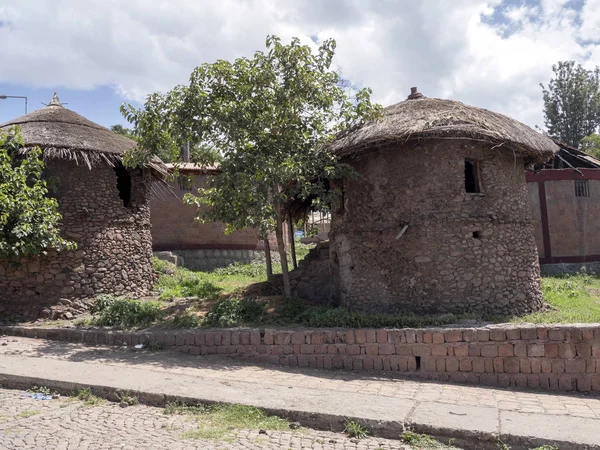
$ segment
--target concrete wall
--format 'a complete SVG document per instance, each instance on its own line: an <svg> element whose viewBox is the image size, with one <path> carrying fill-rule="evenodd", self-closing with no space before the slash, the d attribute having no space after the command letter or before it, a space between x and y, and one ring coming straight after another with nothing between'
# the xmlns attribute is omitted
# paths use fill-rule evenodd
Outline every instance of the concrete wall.
<svg viewBox="0 0 600 450"><path fill-rule="evenodd" d="M572 271L587 264L600 261L600 181L600 169L581 169L577 172L571 169L562 170L544 170L536 174L527 173L528 189L537 246L541 264L554 266L547 269L553 272ZM589 188L589 197L579 197L575 196L575 180L587 180Z"/></svg>
<svg viewBox="0 0 600 450"><path fill-rule="evenodd" d="M198 355L226 354L254 361L286 366L294 366L357 371L384 371L438 381L450 381L484 385L560 391L600 392L600 326L592 325L546 326L497 326L476 328L432 329L307 329L296 330L266 329L168 330L161 332L123 332L119 331L14 327L0 327L0 333L11 335L104 345L158 343L182 352Z"/></svg>
<svg viewBox="0 0 600 450"><path fill-rule="evenodd" d="M148 173L137 170L131 171L131 200L129 206L125 207L119 195L115 170L107 165L99 165L91 170L74 162L50 159L47 163L47 174L52 180L52 195L57 198L60 212L63 218L61 229L64 237L77 242L77 251L50 252L33 258L16 261L0 260L0 311L12 311L24 315L37 316L43 308L62 298L71 299L87 298L102 293L128 294L136 296L147 295L151 291L154 278L151 261L152 256L150 227L149 190L150 177Z"/></svg>
<svg viewBox="0 0 600 450"><path fill-rule="evenodd" d="M482 144L450 140L393 146L348 160L361 176L356 180L344 180L344 205L333 213L331 237L333 265L337 267L339 296L342 306L374 312L413 311L417 313L460 312L500 313L521 314L539 309L543 303L539 283L539 268L522 160L508 150L496 150ZM465 158L479 162L482 194L465 193ZM404 234L398 236L404 225L409 225Z"/></svg>

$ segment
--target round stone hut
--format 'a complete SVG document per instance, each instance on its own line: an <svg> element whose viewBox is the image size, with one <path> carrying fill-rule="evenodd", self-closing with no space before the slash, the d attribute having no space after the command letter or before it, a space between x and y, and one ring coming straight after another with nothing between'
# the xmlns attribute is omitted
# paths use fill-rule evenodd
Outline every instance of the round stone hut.
<svg viewBox="0 0 600 450"><path fill-rule="evenodd" d="M523 124L506 116L455 101L426 98L414 88L407 100L386 108L382 119L362 126L334 142L332 149L358 172L358 178L343 180L343 197L337 210L333 211L330 237L333 293L342 305L353 309L376 312L523 314L540 309L543 305L540 283L540 274L524 171L525 166L550 159L558 149L551 140Z"/></svg>
<svg viewBox="0 0 600 450"><path fill-rule="evenodd" d="M102 293L138 296L149 294L153 286L152 247L150 224L149 193L153 182L165 171L162 161L154 161L146 168L126 169L120 161L124 152L134 147L136 143L84 118L78 114L63 107L56 94L48 106L1 125L0 131L13 126L20 126L25 148L41 147L46 166L45 175L50 195L57 199L62 217L61 230L64 237L78 244L74 251L50 251L42 255L18 261L0 259L0 313L7 312L25 316L48 315L49 307L57 304L70 305L73 300L93 297Z"/></svg>

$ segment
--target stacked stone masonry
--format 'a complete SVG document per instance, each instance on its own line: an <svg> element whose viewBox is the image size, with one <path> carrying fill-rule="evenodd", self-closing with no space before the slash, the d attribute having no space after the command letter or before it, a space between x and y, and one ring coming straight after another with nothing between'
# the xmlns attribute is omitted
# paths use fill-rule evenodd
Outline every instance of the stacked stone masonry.
<svg viewBox="0 0 600 450"><path fill-rule="evenodd" d="M561 391L600 392L600 324L585 326L540 326L437 329L317 329L310 330L250 329L231 329L151 332L127 332L115 331L13 327L0 327L0 333L33 338L52 339L98 345L130 345L156 343L193 355L232 355L261 363L315 368L387 372L433 380L496 386Z"/></svg>
<svg viewBox="0 0 600 450"><path fill-rule="evenodd" d="M44 255L18 261L0 260L0 311L15 311L22 315L37 315L46 307L62 299L82 299L103 293L126 294L137 296L146 295L151 292L154 279L152 268L152 242L150 228L149 187L151 181L149 172L140 170L129 170L131 182L130 202L126 207L118 189L115 169L105 164L90 168L66 160L48 159L46 170L50 193L58 200L60 212L63 218L61 228L64 237L77 243L77 250L59 252L51 251Z"/></svg>
<svg viewBox="0 0 600 450"><path fill-rule="evenodd" d="M355 179L344 180L344 195L340 207L332 213L331 247L333 295L345 307L372 312L459 313L464 311L492 314L523 314L540 309L543 305L540 283L540 271L524 174L522 157L512 152L498 150L487 144L455 140L431 140L423 143L392 144L347 161L361 176ZM480 192L465 192L465 161L476 163Z"/></svg>

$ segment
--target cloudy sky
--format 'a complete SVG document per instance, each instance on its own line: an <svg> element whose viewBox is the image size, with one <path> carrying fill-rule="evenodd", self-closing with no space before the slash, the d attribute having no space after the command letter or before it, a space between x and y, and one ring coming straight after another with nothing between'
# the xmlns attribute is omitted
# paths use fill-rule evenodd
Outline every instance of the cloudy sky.
<svg viewBox="0 0 600 450"><path fill-rule="evenodd" d="M600 0L197 0L0 0L0 95L28 95L30 111L49 101L54 90L70 108L105 126L124 122L119 113L121 103L128 102L139 105L148 93L167 90L179 83L185 83L192 69L203 62L247 56L264 47L265 37L272 33L286 40L296 36L307 43L333 37L337 40L336 66L356 85L372 87L377 102L388 105L404 99L413 85L429 97L450 98L510 115L532 126L543 126L540 82L546 83L552 75L551 66L559 60L574 59L589 68L600 64ZM0 100L0 123L24 113L24 102L17 99Z"/></svg>

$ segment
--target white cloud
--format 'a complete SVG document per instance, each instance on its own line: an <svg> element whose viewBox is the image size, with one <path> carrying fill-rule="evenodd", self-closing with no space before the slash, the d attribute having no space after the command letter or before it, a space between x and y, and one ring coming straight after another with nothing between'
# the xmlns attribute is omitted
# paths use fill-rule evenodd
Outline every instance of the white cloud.
<svg viewBox="0 0 600 450"><path fill-rule="evenodd" d="M266 34L276 34L286 40L296 35L309 44L311 35L323 39L334 36L338 42L336 61L345 76L355 84L373 87L376 99L385 105L405 99L410 86L417 85L425 95L451 98L511 115L531 125L543 125L540 82L546 83L552 75L551 66L559 60L575 59L590 67L600 63L600 47L596 30L600 29L600 0L586 0L580 15L567 0L541 0L518 6L503 3L499 0L423 0L416 2L345 0L218 0L204 1L182 0L54 0L9 0L11 6L0 6L0 81L39 87L61 87L87 89L102 85L111 85L128 99L142 100L146 94L186 82L192 69L203 62L235 58L263 48Z"/></svg>

